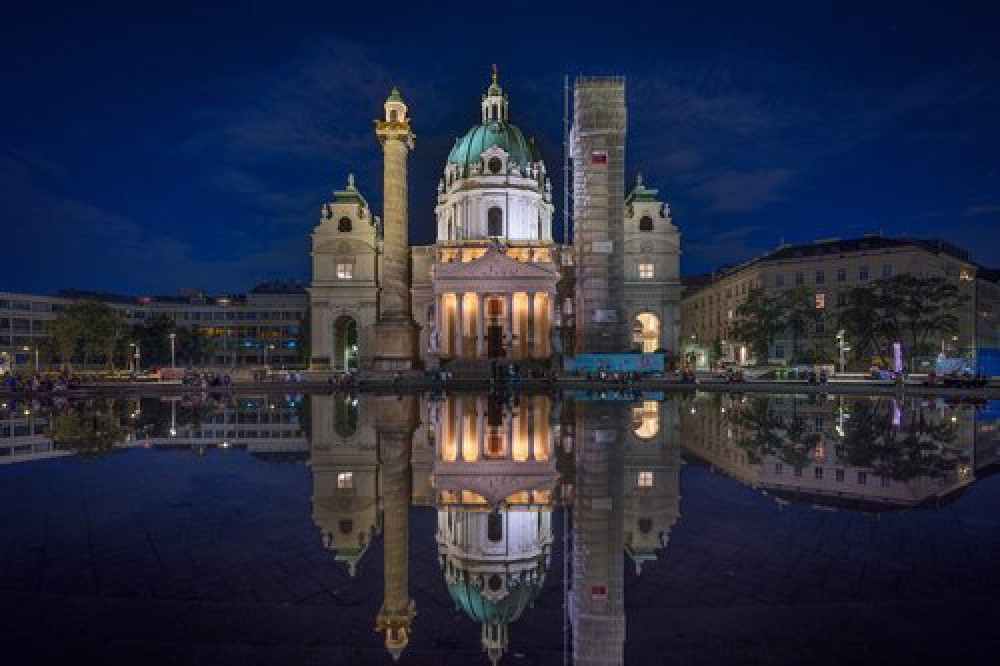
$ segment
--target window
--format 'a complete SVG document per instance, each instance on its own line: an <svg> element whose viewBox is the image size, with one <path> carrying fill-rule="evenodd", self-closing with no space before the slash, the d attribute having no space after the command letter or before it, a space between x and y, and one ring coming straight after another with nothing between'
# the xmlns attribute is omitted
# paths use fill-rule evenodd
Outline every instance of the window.
<svg viewBox="0 0 1000 666"><path fill-rule="evenodd" d="M349 263L338 263L336 266L336 275L338 279L352 279L353 275L353 264Z"/></svg>
<svg viewBox="0 0 1000 666"><path fill-rule="evenodd" d="M337 485L338 489L353 489L353 472L340 472L337 476Z"/></svg>
<svg viewBox="0 0 1000 666"><path fill-rule="evenodd" d="M820 467L816 467L815 469L814 467L814 478L817 480L822 480L824 475L824 468Z"/></svg>
<svg viewBox="0 0 1000 666"><path fill-rule="evenodd" d="M489 172L493 174L499 174L502 170L503 166L502 161L499 157L495 156L489 159L487 165Z"/></svg>
<svg viewBox="0 0 1000 666"><path fill-rule="evenodd" d="M775 358L782 359L785 357L785 352L783 344L775 344Z"/></svg>
<svg viewBox="0 0 1000 666"><path fill-rule="evenodd" d="M784 286L784 275L780 273L775 275L775 286Z"/></svg>
<svg viewBox="0 0 1000 666"><path fill-rule="evenodd" d="M838 482L844 482L845 476L845 471L842 469L835 469L835 480Z"/></svg>
<svg viewBox="0 0 1000 666"><path fill-rule="evenodd" d="M842 306L847 306L848 302L848 297L847 292L839 292L837 295L837 306L844 307Z"/></svg>
<svg viewBox="0 0 1000 666"><path fill-rule="evenodd" d="M804 274L801 272L796 272L795 275L795 284L798 285L803 285L804 283Z"/></svg>
<svg viewBox="0 0 1000 666"><path fill-rule="evenodd" d="M638 486L641 487L648 488L653 486L653 471L640 471L638 474Z"/></svg>
<svg viewBox="0 0 1000 666"><path fill-rule="evenodd" d="M866 485L867 481L867 473L863 471L859 471L857 474L857 483L860 485Z"/></svg>
<svg viewBox="0 0 1000 666"><path fill-rule="evenodd" d="M775 463L774 466L774 471L775 475L782 475L783 471L783 467L782 463Z"/></svg>
<svg viewBox="0 0 1000 666"><path fill-rule="evenodd" d="M815 305L816 309L821 310L825 309L825 293L815 293Z"/></svg>
<svg viewBox="0 0 1000 666"><path fill-rule="evenodd" d="M882 267L882 277L886 279L891 278L893 273L892 266L891 264L884 264Z"/></svg>
<svg viewBox="0 0 1000 666"><path fill-rule="evenodd" d="M815 274L815 281L817 284L821 284L825 283L825 272L822 270L817 270Z"/></svg>
<svg viewBox="0 0 1000 666"><path fill-rule="evenodd" d="M339 219L338 224L338 232L352 232L352 220L346 216Z"/></svg>
<svg viewBox="0 0 1000 666"><path fill-rule="evenodd" d="M488 235L494 237L498 237L503 235L503 213L501 208L495 206L488 209L487 217Z"/></svg>
<svg viewBox="0 0 1000 666"><path fill-rule="evenodd" d="M859 280L863 281L867 281L869 278L869 272L867 266L861 266L859 270Z"/></svg>
<svg viewBox="0 0 1000 666"><path fill-rule="evenodd" d="M644 216L640 218L639 225L639 231L653 231L653 219L649 216Z"/></svg>
<svg viewBox="0 0 1000 666"><path fill-rule="evenodd" d="M652 279L654 276L654 264L650 263L642 263L638 265L640 279Z"/></svg>
<svg viewBox="0 0 1000 666"><path fill-rule="evenodd" d="M798 466L797 466L795 467L794 468L794 472L793 472L795 477L801 477L802 475L802 468Z"/></svg>
<svg viewBox="0 0 1000 666"><path fill-rule="evenodd" d="M847 278L847 272L845 268L837 268L837 282L845 282Z"/></svg>

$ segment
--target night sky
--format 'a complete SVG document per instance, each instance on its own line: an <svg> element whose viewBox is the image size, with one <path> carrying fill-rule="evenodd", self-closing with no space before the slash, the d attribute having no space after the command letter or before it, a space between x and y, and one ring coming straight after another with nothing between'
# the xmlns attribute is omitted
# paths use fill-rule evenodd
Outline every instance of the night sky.
<svg viewBox="0 0 1000 666"><path fill-rule="evenodd" d="M511 120L539 141L561 206L562 76L625 74L629 117L627 177L630 185L638 171L669 200L682 235L682 273L691 274L750 258L782 243L874 233L945 238L968 248L983 265L1000 268L1000 2L730 2L574 3L572 11L539 3L403 3L398 9L380 2L140 2L6 3L0 19L0 222L5 242L0 268L0 290L49 293L65 287L147 294L200 286L214 293L242 291L265 279L309 279L309 237L322 204L351 170L378 214L381 210L381 150L371 131L388 91L396 83L409 103L418 145L410 160L410 239L415 244L433 241L435 190L451 143L479 119L479 101L494 61L511 102Z"/></svg>

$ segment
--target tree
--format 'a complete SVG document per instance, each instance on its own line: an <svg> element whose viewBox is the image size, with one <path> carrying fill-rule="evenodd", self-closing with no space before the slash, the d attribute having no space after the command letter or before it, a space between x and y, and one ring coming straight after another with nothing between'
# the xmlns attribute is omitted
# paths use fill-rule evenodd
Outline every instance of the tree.
<svg viewBox="0 0 1000 666"><path fill-rule="evenodd" d="M139 344L142 359L148 366L162 366L170 364L170 334L177 331L173 318L163 314L157 314L147 319L143 324L133 326L131 332L131 338Z"/></svg>
<svg viewBox="0 0 1000 666"><path fill-rule="evenodd" d="M884 303L878 300L874 290L869 287L854 287L847 291L847 304L839 311L837 320L839 328L843 329L856 358L870 358L876 351L886 349L893 338L894 328L892 322L886 319L881 311Z"/></svg>
<svg viewBox="0 0 1000 666"><path fill-rule="evenodd" d="M191 328L177 328L176 349L177 358L190 365L203 365L209 362L218 350L218 344L200 328L195 327Z"/></svg>
<svg viewBox="0 0 1000 666"><path fill-rule="evenodd" d="M900 338L907 338L911 354L926 354L932 346L929 340L958 332L958 317L956 313L968 299L955 284L941 277L920 278L909 274L901 274L886 280L878 280L873 286L876 296L881 296L886 301L885 316L894 322Z"/></svg>
<svg viewBox="0 0 1000 666"><path fill-rule="evenodd" d="M739 305L736 310L736 318L730 328L730 336L748 345L751 349L758 362L765 361L768 357L770 344L781 327L781 313L777 302L773 299L768 298L763 289L753 289L748 293L747 300Z"/></svg>
<svg viewBox="0 0 1000 666"><path fill-rule="evenodd" d="M93 358L102 357L109 367L113 367L114 351L127 330L127 324L122 313L103 303L93 300L84 300L71 304L57 317L52 326L52 334L62 362L68 365L71 361L74 354L79 353L85 366Z"/></svg>
<svg viewBox="0 0 1000 666"><path fill-rule="evenodd" d="M60 450L69 450L85 458L96 458L108 453L125 440L127 430L122 423L121 405L110 398L99 398L86 401L69 403L64 409L52 413L49 426L48 435Z"/></svg>
<svg viewBox="0 0 1000 666"><path fill-rule="evenodd" d="M792 337L792 358L795 359L798 355L798 342L807 332L811 326L822 319L822 311L816 308L816 297L807 287L796 287L783 293L780 300L781 316L781 329L787 332Z"/></svg>

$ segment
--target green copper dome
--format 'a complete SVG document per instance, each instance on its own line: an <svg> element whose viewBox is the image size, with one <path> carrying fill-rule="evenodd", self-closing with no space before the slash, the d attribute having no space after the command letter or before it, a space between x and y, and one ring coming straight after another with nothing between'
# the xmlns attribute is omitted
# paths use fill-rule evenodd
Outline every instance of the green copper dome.
<svg viewBox="0 0 1000 666"><path fill-rule="evenodd" d="M479 163L482 154L494 146L498 146L510 155L509 159L522 167L541 159L533 142L526 140L520 129L513 124L502 122L491 122L475 126L462 137L457 140L448 157L448 163L455 164L467 169L472 165Z"/></svg>
<svg viewBox="0 0 1000 666"><path fill-rule="evenodd" d="M453 600L465 613L469 617L480 622L495 623L510 623L515 621L520 617L524 610L530 606L539 591L536 586L528 582L515 582L502 599L495 601L487 599L480 590L466 583L457 582L449 585L449 593Z"/></svg>

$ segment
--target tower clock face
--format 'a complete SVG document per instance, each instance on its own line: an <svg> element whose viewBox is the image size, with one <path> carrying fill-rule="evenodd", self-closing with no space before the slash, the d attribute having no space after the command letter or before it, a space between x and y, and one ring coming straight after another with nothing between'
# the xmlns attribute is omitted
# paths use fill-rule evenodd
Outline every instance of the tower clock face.
<svg viewBox="0 0 1000 666"><path fill-rule="evenodd" d="M494 156L489 159L487 166L490 173L495 174L499 174L502 169L502 160L498 157Z"/></svg>

